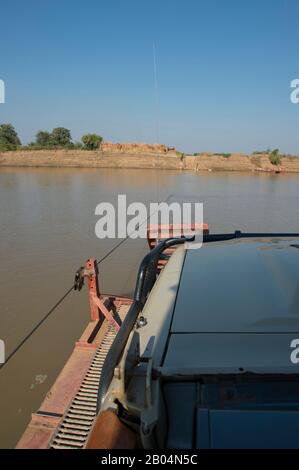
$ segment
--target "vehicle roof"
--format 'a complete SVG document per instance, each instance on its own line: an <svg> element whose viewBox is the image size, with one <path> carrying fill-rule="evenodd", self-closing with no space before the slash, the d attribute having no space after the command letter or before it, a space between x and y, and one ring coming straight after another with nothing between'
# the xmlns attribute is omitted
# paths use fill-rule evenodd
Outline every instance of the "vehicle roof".
<svg viewBox="0 0 299 470"><path fill-rule="evenodd" d="M162 367L162 373L166 376L224 373L240 373L244 372L265 373L297 373L297 368L290 360L292 339L299 338L299 238L276 239L245 239L207 243L199 249L190 249L178 248L160 275L151 292L142 313L147 319L147 324L139 330L141 358L153 358L153 367Z"/></svg>
<svg viewBox="0 0 299 470"><path fill-rule="evenodd" d="M187 250L180 280L170 333L272 333L276 332L283 333L299 331L299 238L295 239L244 239L225 242L216 242L204 244L200 249L191 249Z"/></svg>

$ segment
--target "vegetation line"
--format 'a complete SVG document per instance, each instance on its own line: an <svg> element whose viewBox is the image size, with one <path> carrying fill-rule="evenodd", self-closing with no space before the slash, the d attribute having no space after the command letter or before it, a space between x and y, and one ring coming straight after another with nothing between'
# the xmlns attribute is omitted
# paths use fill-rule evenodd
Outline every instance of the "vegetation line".
<svg viewBox="0 0 299 470"><path fill-rule="evenodd" d="M143 149L152 147L149 152L153 154L162 154L167 155L171 152L178 157L181 167L185 167L186 157L192 156L163 145L155 144L150 145L144 144L114 144L103 142L103 136L93 133L83 135L80 142L73 142L70 130L63 127L56 127L50 132L43 130L39 130L36 135L35 140L27 145L22 144L17 132L12 124L0 124L0 152L27 150L99 150L105 152L110 145L110 155L114 152L113 148L115 148L115 154L121 153L126 154L130 153L129 147L134 148L133 152L142 157L143 153L146 154L148 150ZM250 155L244 155L238 154L240 158L248 157L253 168L252 169L263 171L263 165L265 168L265 158L263 160L263 164L261 164L261 158L266 156L268 164L279 172L283 157L288 157L290 161L296 159L296 156L288 155L281 155L278 149L269 149L261 151L255 151ZM231 157L237 155L225 152L218 153L202 152L193 153L193 157L220 157L224 160L230 161ZM225 164L220 163L218 169L225 168ZM201 168L195 165L197 170ZM214 164L213 170L217 169ZM60 165L64 166L62 160ZM42 161L39 165L43 166Z"/></svg>
<svg viewBox="0 0 299 470"><path fill-rule="evenodd" d="M87 134L83 135L80 142L73 142L70 131L68 129L61 127L54 128L51 132L41 130L37 132L35 141L28 144L29 145L22 146L21 142L15 129L11 124L2 124L0 127L0 151L11 151L21 149L36 149L40 150L45 149L76 149L95 150L99 148L103 140L102 136L95 134Z"/></svg>

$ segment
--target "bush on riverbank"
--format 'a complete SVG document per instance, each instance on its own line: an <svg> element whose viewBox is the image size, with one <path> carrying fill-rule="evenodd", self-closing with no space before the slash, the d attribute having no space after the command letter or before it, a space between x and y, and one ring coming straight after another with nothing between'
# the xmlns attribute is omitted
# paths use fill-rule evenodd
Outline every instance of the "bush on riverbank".
<svg viewBox="0 0 299 470"><path fill-rule="evenodd" d="M87 135L83 135L81 139L83 143L83 149L90 150L95 150L99 148L103 140L104 139L100 136L96 134L85 134Z"/></svg>
<svg viewBox="0 0 299 470"><path fill-rule="evenodd" d="M82 142L72 142L71 132L67 129L62 127L54 128L51 133L47 131L39 131L36 135L35 142L30 143L26 148L33 149L41 150L48 149L50 150L55 149L68 149L70 150L75 149L96 150L100 145L103 139L102 137L96 134L86 134L81 137Z"/></svg>
<svg viewBox="0 0 299 470"><path fill-rule="evenodd" d="M278 166L281 164L281 156L279 154L279 150L277 149L275 149L271 151L269 155L269 159L271 163L272 164Z"/></svg>
<svg viewBox="0 0 299 470"><path fill-rule="evenodd" d="M251 154L254 155L264 155L268 156L269 160L271 164L277 166L281 165L281 158L284 156L279 154L279 149L270 150L272 149L268 148L267 150L261 151L255 151ZM290 157L289 154L288 157Z"/></svg>
<svg viewBox="0 0 299 470"><path fill-rule="evenodd" d="M231 157L231 153L214 153L213 156L221 156L225 158L227 158Z"/></svg>
<svg viewBox="0 0 299 470"><path fill-rule="evenodd" d="M34 149L42 149L65 148L72 148L73 146L70 130L62 127L58 127L53 129L51 133L50 132L41 130L37 132L36 136L35 141L30 143L27 147Z"/></svg>
<svg viewBox="0 0 299 470"><path fill-rule="evenodd" d="M35 137L35 141L31 142L27 145L22 145L17 133L13 126L10 124L2 124L0 127L0 152L13 151L21 149L22 150L56 150L60 149L73 150L80 149L89 150L95 150L99 149L103 141L103 137L96 134L86 134L82 136L81 141L83 142L73 142L70 130L63 127L54 128L51 132L44 130L39 130Z"/></svg>
<svg viewBox="0 0 299 470"><path fill-rule="evenodd" d="M0 125L0 151L5 151L16 150L17 148L21 146L21 142L19 138L17 133L14 128L11 124L4 124Z"/></svg>

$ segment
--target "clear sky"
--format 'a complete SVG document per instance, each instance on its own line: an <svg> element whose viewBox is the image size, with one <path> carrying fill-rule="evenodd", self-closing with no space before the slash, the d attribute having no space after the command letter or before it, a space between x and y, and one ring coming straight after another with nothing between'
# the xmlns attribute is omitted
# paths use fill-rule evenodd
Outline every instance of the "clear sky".
<svg viewBox="0 0 299 470"><path fill-rule="evenodd" d="M74 140L79 140L83 133L95 132L112 141L131 141L158 142L175 146L183 152L210 151L220 152L239 151L248 152L277 146L282 152L299 153L299 104L295 105L290 102L290 82L299 76L299 0L25 0L10 0L0 2L0 78L6 83L6 104L0 104L0 122L12 122L24 143L33 139L37 130L63 126L70 129ZM156 81L155 76L154 48L156 53Z"/></svg>

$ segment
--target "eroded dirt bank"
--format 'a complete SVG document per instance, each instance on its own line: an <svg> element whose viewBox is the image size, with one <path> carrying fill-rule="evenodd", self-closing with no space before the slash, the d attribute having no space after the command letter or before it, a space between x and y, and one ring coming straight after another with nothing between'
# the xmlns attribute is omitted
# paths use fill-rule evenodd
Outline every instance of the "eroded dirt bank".
<svg viewBox="0 0 299 470"><path fill-rule="evenodd" d="M72 150L21 150L13 152L6 152L0 153L0 166L50 167L81 167L150 169L155 168L174 170L209 171L242 171L251 172L255 171L272 172L288 172L299 173L299 158L295 157L282 157L280 166L276 166L271 164L267 155L256 155L252 156L237 154L233 154L229 156L210 155L206 154L196 156L178 155L174 151L157 153L150 152L146 153L113 152Z"/></svg>

